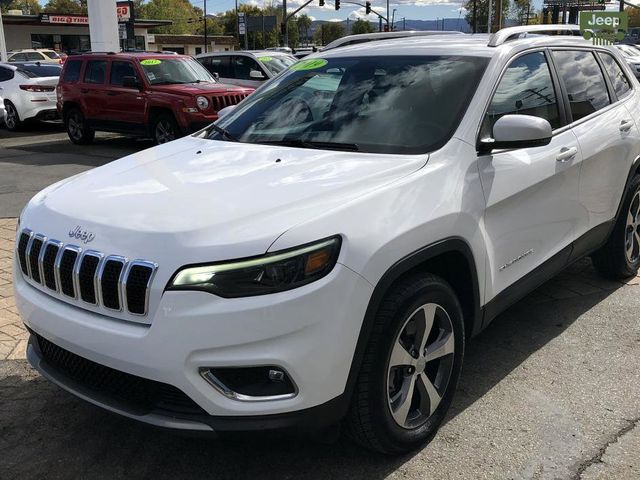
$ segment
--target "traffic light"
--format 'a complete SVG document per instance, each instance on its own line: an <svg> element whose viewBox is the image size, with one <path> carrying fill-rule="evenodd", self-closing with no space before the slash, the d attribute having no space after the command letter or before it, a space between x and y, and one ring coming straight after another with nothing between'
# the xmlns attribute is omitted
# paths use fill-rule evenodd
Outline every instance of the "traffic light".
<svg viewBox="0 0 640 480"><path fill-rule="evenodd" d="M334 0L335 4L335 10L339 10L340 8L340 0Z"/></svg>
<svg viewBox="0 0 640 480"><path fill-rule="evenodd" d="M325 1L323 0L319 0L319 5L320 7L324 7L325 3Z"/></svg>
<svg viewBox="0 0 640 480"><path fill-rule="evenodd" d="M286 26L285 22L282 22L280 25L281 34L284 35L285 35L286 31Z"/></svg>
<svg viewBox="0 0 640 480"><path fill-rule="evenodd" d="M371 12L371 3L370 1L366 1L365 4L365 11L366 15L369 15Z"/></svg>

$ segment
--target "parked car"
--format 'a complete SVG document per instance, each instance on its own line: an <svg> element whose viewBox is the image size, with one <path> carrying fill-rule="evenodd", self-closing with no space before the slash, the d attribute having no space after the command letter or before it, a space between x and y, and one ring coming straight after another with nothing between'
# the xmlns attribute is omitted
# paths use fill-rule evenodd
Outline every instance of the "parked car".
<svg viewBox="0 0 640 480"><path fill-rule="evenodd" d="M197 55L195 58L204 65L209 72L218 75L221 82L254 88L259 87L264 81L272 78L280 73L297 61L295 57L287 53L266 50L260 51L218 52Z"/></svg>
<svg viewBox="0 0 640 480"><path fill-rule="evenodd" d="M640 78L640 49L634 45L624 44L617 44L612 47L617 49L623 56L627 62L630 66L636 78Z"/></svg>
<svg viewBox="0 0 640 480"><path fill-rule="evenodd" d="M55 64L59 65L63 63L63 59L59 53L50 49L22 49L24 50L13 51L8 53L8 62L12 63L15 62L37 62Z"/></svg>
<svg viewBox="0 0 640 480"><path fill-rule="evenodd" d="M419 447L432 438L451 404L464 360L466 342L485 328L498 314L571 263L589 254L601 275L619 279L636 275L640 260L640 86L618 52L574 36L522 34L559 32L578 27L541 25L506 28L490 36L457 35L371 43L330 50L299 62L200 133L130 156L53 185L33 197L19 218L14 282L16 305L31 335L26 357L48 379L86 400L127 417L169 428L213 432L291 428L318 430L342 421L352 437L370 449L395 454ZM580 368L580 358L564 358L558 368Z"/></svg>
<svg viewBox="0 0 640 480"><path fill-rule="evenodd" d="M93 140L96 130L126 133L153 138L158 144L167 142L186 134L196 131L216 120L218 110L230 105L235 105L251 93L253 89L219 83L198 62L187 56L157 53L120 53L116 54L88 54L72 56L65 62L60 83L57 90L57 104L72 143L87 144Z"/></svg>
<svg viewBox="0 0 640 480"><path fill-rule="evenodd" d="M340 47L348 46L363 43L382 40L387 40L399 38L409 38L439 35L463 35L463 33L458 31L446 31L442 30L430 31L426 30L424 31L404 31L382 32L378 32L350 35L336 39L320 49L321 51L325 51Z"/></svg>
<svg viewBox="0 0 640 480"><path fill-rule="evenodd" d="M60 65L43 64L37 63L30 63L0 64L0 95L4 98L5 116L5 126L12 131L19 129L25 121L38 120L53 120L58 118L56 102L55 88L58 82L61 69Z"/></svg>

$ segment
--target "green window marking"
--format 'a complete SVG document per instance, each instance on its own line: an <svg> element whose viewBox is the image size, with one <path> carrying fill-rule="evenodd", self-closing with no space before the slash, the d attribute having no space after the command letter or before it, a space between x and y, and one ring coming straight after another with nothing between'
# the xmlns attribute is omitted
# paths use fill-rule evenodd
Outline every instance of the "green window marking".
<svg viewBox="0 0 640 480"><path fill-rule="evenodd" d="M157 59L145 59L140 62L142 64L140 65L149 66L158 65L162 63L161 60Z"/></svg>
<svg viewBox="0 0 640 480"><path fill-rule="evenodd" d="M328 61L324 59L310 59L306 60L302 60L296 63L290 67L290 70L297 71L301 71L317 69L323 67L328 64Z"/></svg>

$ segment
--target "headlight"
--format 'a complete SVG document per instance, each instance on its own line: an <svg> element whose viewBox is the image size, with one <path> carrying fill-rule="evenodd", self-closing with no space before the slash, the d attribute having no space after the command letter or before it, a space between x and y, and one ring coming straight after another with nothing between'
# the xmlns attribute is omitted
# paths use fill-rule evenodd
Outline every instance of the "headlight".
<svg viewBox="0 0 640 480"><path fill-rule="evenodd" d="M199 109L201 110L205 110L209 108L209 102L207 98L202 96L198 96L197 98L196 96L196 103Z"/></svg>
<svg viewBox="0 0 640 480"><path fill-rule="evenodd" d="M167 286L167 290L201 290L226 298L233 298L268 294L293 289L320 279L329 273L336 264L341 242L340 237L334 237L311 244L262 256L216 264L184 267L174 275Z"/></svg>

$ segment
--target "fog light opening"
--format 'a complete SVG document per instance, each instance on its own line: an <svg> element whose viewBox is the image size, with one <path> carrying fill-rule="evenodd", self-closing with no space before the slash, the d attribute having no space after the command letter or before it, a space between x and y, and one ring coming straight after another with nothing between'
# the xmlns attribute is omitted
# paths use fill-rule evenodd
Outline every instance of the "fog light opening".
<svg viewBox="0 0 640 480"><path fill-rule="evenodd" d="M298 392L297 387L286 370L278 366L254 366L250 367L204 367L200 369L200 375L213 387L228 398L241 401L271 401L289 399L295 397Z"/></svg>

